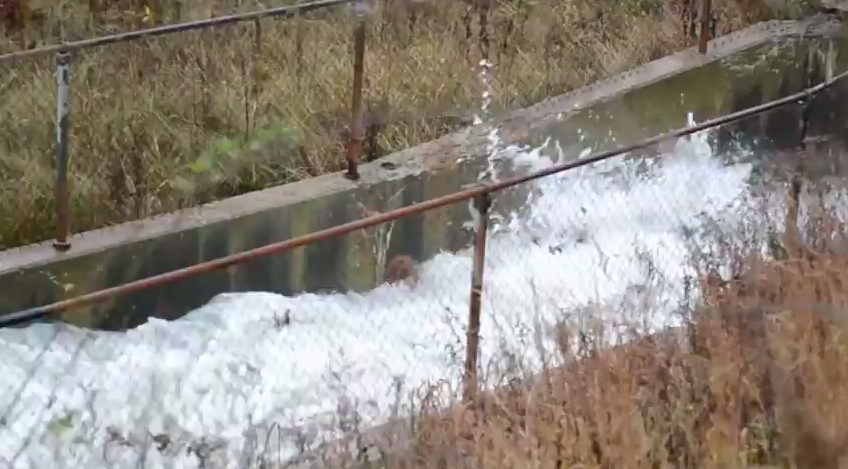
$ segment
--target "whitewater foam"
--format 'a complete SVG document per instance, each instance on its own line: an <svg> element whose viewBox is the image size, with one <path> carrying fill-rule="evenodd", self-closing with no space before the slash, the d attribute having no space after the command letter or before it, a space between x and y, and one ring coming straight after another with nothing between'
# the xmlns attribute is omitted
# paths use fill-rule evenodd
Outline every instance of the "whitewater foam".
<svg viewBox="0 0 848 469"><path fill-rule="evenodd" d="M338 420L355 414L363 428L407 411L410 390L442 379L458 390L463 356L471 267L470 253L442 253L423 263L417 285L382 285L367 293L307 294L294 297L259 292L218 295L205 305L173 323L155 319L124 333L94 332L63 325L38 324L22 329L0 330L0 459L21 468L45 469L63 467L107 468L137 467L140 457L153 467L207 467L233 467L243 463L247 449L276 425L283 436L273 456L284 460L302 449L295 435L305 434L318 440L336 437L351 423ZM640 324L645 331L673 325L689 267L690 242L684 234L715 218L739 224L755 215L746 209L750 164L727 165L712 154L705 132L677 142L671 155L646 167L624 157L535 182L523 211L497 221L489 236L484 282L480 364L490 384L503 377L497 363L504 350L519 351L530 369L555 348L554 327L560 321L581 321L580 310L593 305L632 303L606 320ZM537 152L510 149L496 155L531 170L554 163ZM639 293L649 269L664 283L651 298ZM497 178L496 164L486 177ZM617 176L600 176L614 168Z"/></svg>

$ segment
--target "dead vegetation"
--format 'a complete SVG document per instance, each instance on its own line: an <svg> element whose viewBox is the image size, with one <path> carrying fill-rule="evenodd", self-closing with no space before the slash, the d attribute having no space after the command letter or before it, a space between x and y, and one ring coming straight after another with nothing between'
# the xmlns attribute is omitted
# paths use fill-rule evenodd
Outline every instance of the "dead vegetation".
<svg viewBox="0 0 848 469"><path fill-rule="evenodd" d="M843 225L832 223L817 225L814 239L802 248L784 251L781 258L767 258L738 250L729 251L722 264L731 268L723 280L712 267L703 266L698 304L685 315L684 327L652 336L633 334L627 344L611 349L597 346L602 329L560 331L560 356L571 365L545 368L494 393L482 394L472 406L459 406L446 413L437 405L426 406L414 420L412 449L384 452L380 468L558 468L577 467L618 468L672 467L703 468L759 467L838 468L848 464L848 398L848 342L844 333L848 311L848 238Z"/></svg>
<svg viewBox="0 0 848 469"><path fill-rule="evenodd" d="M493 392L480 393L472 404L443 407L445 386L436 383L421 390L421 405L413 416L370 433L344 428L350 439L336 441L318 453L306 452L293 462L259 456L259 463L242 467L301 467L410 469L621 468L768 468L831 469L848 466L848 341L844 332L848 319L848 233L842 224L829 222L810 227L805 247L783 250L780 258L753 254L753 249L733 249L700 265L698 301L680 311L685 318L682 327L652 335L626 332L627 344L611 348L605 346L609 323L578 330L562 325L558 331L558 357L564 365L529 371ZM339 422L357 421L353 414L339 414ZM357 462L350 458L351 444L360 448ZM715 261L730 268L719 277Z"/></svg>
<svg viewBox="0 0 848 469"><path fill-rule="evenodd" d="M72 230L77 232L151 215L340 169L350 100L352 19L347 8L301 16L291 21L268 20L95 49L74 55L71 70L71 190ZM475 66L484 54L494 63L494 111L499 112L527 105L662 56L693 43L688 26L696 9L690 0L629 0L616 2L535 0L387 0L380 2L366 43L367 158L426 141L467 124L483 90ZM55 80L51 59L3 66L0 76L0 250L50 238L53 228ZM0 52L155 25L273 6L245 0L211 0L198 3L179 0L0 0ZM790 15L771 1L716 2L715 33L723 34L756 21Z"/></svg>
<svg viewBox="0 0 848 469"><path fill-rule="evenodd" d="M763 240L773 239L773 230L745 234L740 230L715 237L716 254L693 250L694 281L684 293L677 312L682 319L680 327L647 335L637 326L619 333L624 345L609 347L612 323L586 320L587 327L572 327L564 321L556 327L556 358L541 369L522 368L521 359L530 350L513 350L498 359L519 364L500 376L495 373L483 377L489 382L506 383L493 391L479 393L471 404L442 405L457 392L438 382L419 390L415 415L400 418L379 429L361 429L355 408L340 404L332 424L349 437L312 452L303 430L277 426L237 467L264 468L300 467L409 469L620 468L767 468L832 469L848 465L848 340L848 230L821 199L822 205L806 204L807 217L802 231L782 234L783 246L773 245L769 256L762 253ZM163 453L182 439L163 434L153 435L151 440L137 441L110 428L110 445L143 447L153 444ZM183 444L197 455L200 467L226 467L212 461L225 445L219 441L195 439ZM274 451L266 451L276 439L297 441L303 449L296 461L275 459ZM351 448L359 449L359 461L350 459ZM408 266L410 261L399 256L396 264ZM403 394L397 382L398 408Z"/></svg>

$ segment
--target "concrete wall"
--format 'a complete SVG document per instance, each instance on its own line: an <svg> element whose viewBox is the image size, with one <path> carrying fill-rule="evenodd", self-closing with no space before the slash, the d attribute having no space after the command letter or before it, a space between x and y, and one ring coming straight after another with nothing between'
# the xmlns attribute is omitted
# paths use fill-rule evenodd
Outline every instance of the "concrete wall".
<svg viewBox="0 0 848 469"><path fill-rule="evenodd" d="M0 253L0 314L79 295L323 229L363 217L363 209L383 211L454 192L473 183L486 164L488 128L474 127L362 166L362 180L355 183L333 174L232 198L193 209L74 236L70 252L57 253L46 243ZM804 84L796 57L818 36L831 33L832 25L815 29L793 22L763 23L715 41L705 57L690 49L577 91L516 112L498 122L504 143L536 144L549 137L574 150L578 128L585 130L597 150L617 144L609 136L618 135L620 144L685 124L685 111L693 111L703 119L800 90ZM467 203L395 222L387 244L379 228L342 237L228 269L64 313L54 318L87 327L115 330L136 326L151 316L174 319L208 301L215 294L227 291L265 290L289 294L327 290L367 290L379 282L382 268L375 253L380 252L389 260L394 254L407 254L424 261L441 250L456 250L468 245L470 237L460 226L470 217ZM514 198L504 196L497 206L501 210L511 210ZM807 37L803 45L785 40L803 34Z"/></svg>

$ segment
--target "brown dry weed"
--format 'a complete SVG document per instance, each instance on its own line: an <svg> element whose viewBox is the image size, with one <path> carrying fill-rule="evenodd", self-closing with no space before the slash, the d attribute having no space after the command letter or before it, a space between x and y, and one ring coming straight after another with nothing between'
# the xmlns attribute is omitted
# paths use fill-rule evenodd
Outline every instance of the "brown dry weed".
<svg viewBox="0 0 848 469"><path fill-rule="evenodd" d="M446 411L438 403L438 388L433 388L420 413L412 420L413 442L396 451L389 446L377 466L385 468L476 468L480 469L549 468L731 468L756 467L829 468L848 467L848 339L845 334L848 317L848 242L843 225L834 223L816 229L815 244L790 250L778 259L734 251L728 254L731 280L721 280L714 270L703 268L698 304L689 313L683 327L656 335L641 336L615 348L598 347L590 340L573 341L574 333L565 329L560 352L569 365L552 367L493 392L482 393L472 405L458 405Z"/></svg>

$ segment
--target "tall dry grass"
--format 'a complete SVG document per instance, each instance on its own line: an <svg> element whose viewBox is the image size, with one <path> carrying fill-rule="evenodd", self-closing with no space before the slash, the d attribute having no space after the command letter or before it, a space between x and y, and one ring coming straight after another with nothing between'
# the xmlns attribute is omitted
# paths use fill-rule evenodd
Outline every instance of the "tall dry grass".
<svg viewBox="0 0 848 469"><path fill-rule="evenodd" d="M72 230L77 232L143 217L340 169L343 161L343 134L349 110L352 20L346 9L307 15L291 21L268 20L85 51L73 57L70 144ZM616 2L537 0L503 0L491 2L485 22L495 80L495 111L521 107L660 57L688 45L677 0L629 0ZM366 59L366 94L370 135L367 152L373 157L426 141L467 124L469 114L477 107L482 88L474 66L480 59L480 20L475 10L480 2L437 0L405 2L415 8L415 23L396 13L398 0L381 4L368 36ZM0 250L50 238L53 224L55 80L50 59L3 67L0 78ZM210 0L198 3L164 0L152 2L6 0L28 5L30 13L25 27L0 32L0 51L177 21L271 6L242 0ZM784 13L754 1L717 2L719 34Z"/></svg>
<svg viewBox="0 0 848 469"><path fill-rule="evenodd" d="M457 405L445 411L438 386L426 392L422 410L409 420L411 442L402 438L376 439L377 457L364 454L355 466L346 458L324 460L329 467L518 469L522 468L706 468L787 467L803 469L830 469L848 466L848 290L848 232L842 223L821 212L802 235L803 246L775 250L776 256L762 254L758 248L725 245L720 256L698 262L700 285L689 293L697 302L685 302L683 327L652 335L626 332L628 343L612 348L598 344L609 342L609 322L576 331L563 325L559 330L559 358L568 365L545 367L492 392L482 393L471 405ZM717 264L727 268L719 277Z"/></svg>

